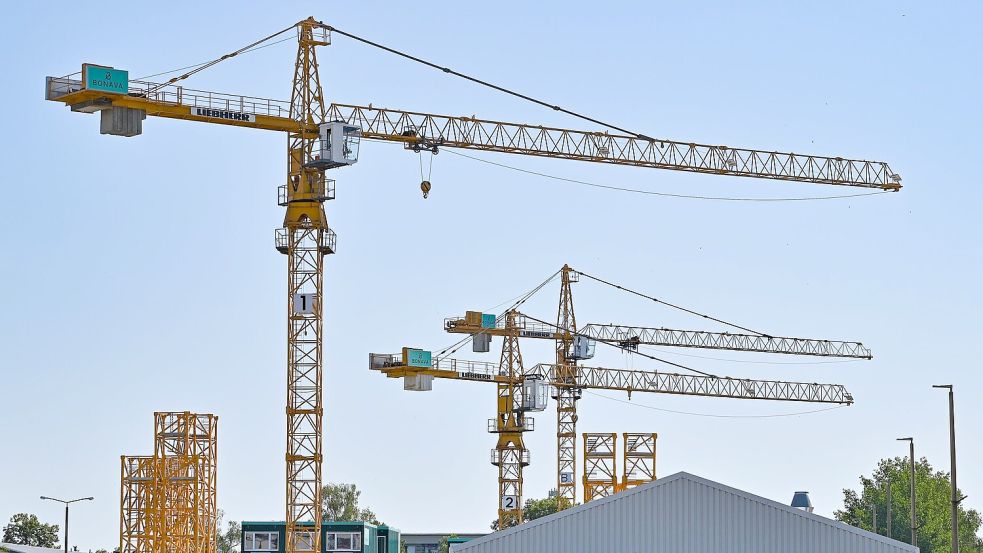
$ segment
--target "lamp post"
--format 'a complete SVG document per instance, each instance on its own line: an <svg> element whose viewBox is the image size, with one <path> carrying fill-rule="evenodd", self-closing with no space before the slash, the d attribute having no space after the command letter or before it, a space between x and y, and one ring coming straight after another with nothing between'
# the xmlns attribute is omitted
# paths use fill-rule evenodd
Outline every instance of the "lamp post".
<svg viewBox="0 0 983 553"><path fill-rule="evenodd" d="M958 543L958 505L965 497L962 498L958 497L958 493L956 479L956 456L955 441L954 418L954 394L952 385L933 385L934 388L948 389L949 409L949 430L950 452L951 514L951 553L958 553L959 548Z"/></svg>
<svg viewBox="0 0 983 553"><path fill-rule="evenodd" d="M69 510L69 505L76 502L89 500L88 501L94 500L94 497L88 497L69 500L64 500L45 496L41 496L40 499L45 500L50 500L62 503L65 505L65 518L64 541L64 549L65 553L68 553L68 532Z"/></svg>
<svg viewBox="0 0 983 553"><path fill-rule="evenodd" d="M912 436L904 438L897 438L898 441L908 441L910 446L910 496L911 538L911 544L917 547L917 533L916 510L915 476L914 445Z"/></svg>

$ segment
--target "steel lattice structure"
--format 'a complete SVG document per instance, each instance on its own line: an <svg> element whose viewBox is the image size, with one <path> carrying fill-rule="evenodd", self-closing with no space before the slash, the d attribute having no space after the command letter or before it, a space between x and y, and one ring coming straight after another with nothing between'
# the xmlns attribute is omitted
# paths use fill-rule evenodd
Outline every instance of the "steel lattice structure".
<svg viewBox="0 0 983 553"><path fill-rule="evenodd" d="M578 376L577 360L569 359L569 354L573 341L572 333L576 333L576 320L574 310L571 283L577 281L577 275L566 264L561 271L561 282L557 321L557 328L570 330L556 337L556 369L549 380L554 383L557 415L557 492L558 508L564 509L576 503L576 476L577 402L581 396L581 390L577 384Z"/></svg>
<svg viewBox="0 0 983 553"><path fill-rule="evenodd" d="M579 329L578 333L596 340L617 344L629 350L640 344L649 345L785 354L849 358L871 359L872 355L870 349L858 342L852 342L782 337L736 333L722 333L616 325L589 324Z"/></svg>
<svg viewBox="0 0 983 553"><path fill-rule="evenodd" d="M617 435L613 433L585 433L583 435L583 450L584 468L583 479L584 501L587 502L597 498L607 497L619 491L616 462L617 454Z"/></svg>
<svg viewBox="0 0 983 553"><path fill-rule="evenodd" d="M620 490L625 490L656 479L656 446L658 435L654 433L623 433L623 468L620 486Z"/></svg>
<svg viewBox="0 0 983 553"><path fill-rule="evenodd" d="M513 333L504 339L499 370L505 378L497 383L497 418L489 420L488 427L489 431L498 435L496 447L491 453L491 463L498 467L499 498L498 519L499 528L504 529L523 522L523 506L521 502L522 495L523 467L530 463L529 452L523 441L523 433L531 429L533 420L525 416L522 407L521 388L524 371L517 333ZM514 329L515 312L506 313L506 329Z"/></svg>
<svg viewBox="0 0 983 553"><path fill-rule="evenodd" d="M156 456L127 456L121 457L120 524L120 553L155 553L153 546L158 529L159 521L154 503L158 473Z"/></svg>
<svg viewBox="0 0 983 553"><path fill-rule="evenodd" d="M121 456L120 539L120 553L215 553L217 549L215 528L217 524L216 491L217 461L217 416L184 412L159 412L154 414L154 456Z"/></svg>
<svg viewBox="0 0 983 553"><path fill-rule="evenodd" d="M882 162L749 149L660 139L651 139L599 132L579 131L515 123L341 104L331 104L328 117L362 127L363 137L389 141L395 136L414 138L423 146L433 145L636 166L704 173L895 190L900 188L900 177Z"/></svg>
<svg viewBox="0 0 983 553"><path fill-rule="evenodd" d="M730 378L635 370L627 370L596 367L578 366L577 372L576 387L583 389L612 390L635 392L650 392L667 394L744 399L758 399L780 401L798 401L818 403L853 404L853 398L843 385ZM550 381L556 381L563 370L561 366L553 364L539 364L530 369Z"/></svg>

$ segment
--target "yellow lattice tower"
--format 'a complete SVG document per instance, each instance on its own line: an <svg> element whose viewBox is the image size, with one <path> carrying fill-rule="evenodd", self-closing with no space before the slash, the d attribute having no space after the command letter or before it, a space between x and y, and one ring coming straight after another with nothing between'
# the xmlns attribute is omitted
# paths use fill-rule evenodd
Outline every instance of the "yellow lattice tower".
<svg viewBox="0 0 983 553"><path fill-rule="evenodd" d="M156 458L151 456L121 456L121 498L120 521L120 553L154 553L153 548L156 526L158 518L153 510L154 506L155 488L157 480Z"/></svg>
<svg viewBox="0 0 983 553"><path fill-rule="evenodd" d="M617 442L617 433L583 433L584 447L584 470L583 481L585 502L598 498L613 495L618 489L616 462Z"/></svg>
<svg viewBox="0 0 983 553"><path fill-rule="evenodd" d="M160 466L165 483L167 516L163 519L165 536L182 536L182 543L191 549L177 549L197 553L215 553L217 545L214 529L217 522L216 487L217 469L217 415L186 412L157 412L155 416L155 457L166 461Z"/></svg>
<svg viewBox="0 0 983 553"><path fill-rule="evenodd" d="M619 491L629 489L641 484L652 481L656 479L656 451L657 433L623 433L623 465L622 478Z"/></svg>
<svg viewBox="0 0 983 553"><path fill-rule="evenodd" d="M522 358L519 346L519 330L516 324L516 312L511 310L506 313L506 321L505 328L510 332L504 339L501 357L500 374L507 378L497 384L497 418L489 420L488 431L499 435L496 448L491 451L491 463L499 468L499 494L498 529L504 529L523 523L522 489L523 481L523 468L529 464L529 452L523 441L523 433L531 429L532 419L525 416L522 399L522 376L524 372Z"/></svg>

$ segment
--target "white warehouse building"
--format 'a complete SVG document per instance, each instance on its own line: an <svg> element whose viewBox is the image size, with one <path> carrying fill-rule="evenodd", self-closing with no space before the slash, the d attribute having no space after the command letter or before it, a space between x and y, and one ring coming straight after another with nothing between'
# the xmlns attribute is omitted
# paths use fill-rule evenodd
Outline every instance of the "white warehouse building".
<svg viewBox="0 0 983 553"><path fill-rule="evenodd" d="M525 524L452 546L451 553L902 553L918 552L916 547L796 508L686 473L681 472L609 497L595 500Z"/></svg>

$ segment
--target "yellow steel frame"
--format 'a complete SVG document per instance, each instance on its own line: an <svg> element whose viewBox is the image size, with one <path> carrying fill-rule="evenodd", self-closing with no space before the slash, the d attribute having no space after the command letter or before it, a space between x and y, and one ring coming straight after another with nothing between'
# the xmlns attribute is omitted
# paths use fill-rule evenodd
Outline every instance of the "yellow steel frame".
<svg viewBox="0 0 983 553"><path fill-rule="evenodd" d="M523 433L529 430L531 420L524 416L521 397L523 365L518 336L515 324L516 313L510 310L506 315L506 331L510 333L505 337L501 354L500 373L506 379L497 383L497 418L489 421L489 431L498 434L497 446L492 452L492 464L498 467L499 497L498 519L499 529L511 527L522 522L523 518L522 492L523 482L523 467L529 465L529 453L523 442Z"/></svg>
<svg viewBox="0 0 983 553"><path fill-rule="evenodd" d="M316 47L328 45L327 35L319 32L322 26L311 17L298 25L298 47L290 109L293 127L288 137L287 207L281 237L285 237L285 252L282 243L278 245L288 258L288 292L287 296L288 342L287 354L286 549L287 553L302 551L321 551L323 432L323 256L334 252L333 232L329 229L323 207L325 178L324 171L306 165L313 160L316 135L311 132L319 122L325 121L325 105L318 70ZM310 297L313 308L295 304Z"/></svg>
<svg viewBox="0 0 983 553"><path fill-rule="evenodd" d="M618 491L618 484L616 463L617 453L617 433L583 433L583 460L584 464L583 485L584 501L588 502L594 499L612 495Z"/></svg>
<svg viewBox="0 0 983 553"><path fill-rule="evenodd" d="M120 553L215 553L217 549L216 533L217 416L184 412L159 412L154 414L154 456L121 456L120 531Z"/></svg>
<svg viewBox="0 0 983 553"><path fill-rule="evenodd" d="M656 479L656 448L658 433L623 433L623 468L619 491L629 489Z"/></svg>

